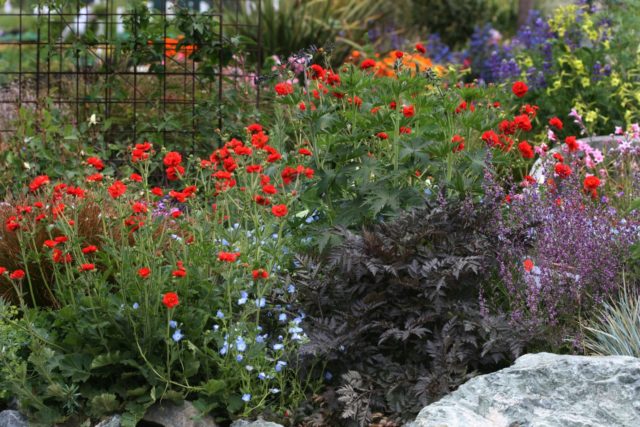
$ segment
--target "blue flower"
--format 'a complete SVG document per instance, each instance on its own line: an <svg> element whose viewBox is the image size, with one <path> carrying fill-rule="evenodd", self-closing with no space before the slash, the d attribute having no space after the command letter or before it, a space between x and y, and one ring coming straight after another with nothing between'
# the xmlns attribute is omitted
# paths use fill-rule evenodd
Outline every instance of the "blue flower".
<svg viewBox="0 0 640 427"><path fill-rule="evenodd" d="M176 330L172 336L172 338L175 342L179 342L184 336L181 331L180 329L176 329Z"/></svg>
<svg viewBox="0 0 640 427"><path fill-rule="evenodd" d="M278 360L275 367L275 371L277 372L281 372L282 369L286 366L287 366L287 362L279 360Z"/></svg>
<svg viewBox="0 0 640 427"><path fill-rule="evenodd" d="M287 315L285 313L281 313L278 318L279 321L284 322L287 320Z"/></svg>
<svg viewBox="0 0 640 427"><path fill-rule="evenodd" d="M261 381L262 380L266 379L266 374L264 372L260 372L258 375L258 377Z"/></svg>
<svg viewBox="0 0 640 427"><path fill-rule="evenodd" d="M139 304L137 303L138 302L134 303L132 307L133 307L134 310L137 310L139 308Z"/></svg>
<svg viewBox="0 0 640 427"><path fill-rule="evenodd" d="M280 392L281 391L277 388L274 388L270 389L270 391L272 394L276 394Z"/></svg>
<svg viewBox="0 0 640 427"><path fill-rule="evenodd" d="M243 360L244 356L240 354L239 353L236 357L236 361L239 362L241 362Z"/></svg>
<svg viewBox="0 0 640 427"><path fill-rule="evenodd" d="M266 333L265 335L257 335L255 339L256 342L259 343L263 343L266 337Z"/></svg>
<svg viewBox="0 0 640 427"><path fill-rule="evenodd" d="M243 291L241 291L241 297L242 298L238 299L238 305L242 305L246 303L247 302L248 294L247 292Z"/></svg>
<svg viewBox="0 0 640 427"><path fill-rule="evenodd" d="M251 399L251 394L245 393L247 394L243 394L242 399L245 402L249 402Z"/></svg>
<svg viewBox="0 0 640 427"><path fill-rule="evenodd" d="M217 310L216 317L220 319L223 319L224 318L224 314L221 310Z"/></svg>
<svg viewBox="0 0 640 427"><path fill-rule="evenodd" d="M174 320L170 320L169 322L169 326L173 329L175 329L177 326L177 322Z"/></svg>
<svg viewBox="0 0 640 427"><path fill-rule="evenodd" d="M292 284L290 284L287 289L287 292L291 294L295 292L296 290L295 286Z"/></svg>
<svg viewBox="0 0 640 427"><path fill-rule="evenodd" d="M244 340L241 336L240 336L236 338L236 349L241 352L245 351L247 346Z"/></svg>
<svg viewBox="0 0 640 427"><path fill-rule="evenodd" d="M333 377L332 373L330 371L326 371L324 375L325 380L330 382Z"/></svg>
<svg viewBox="0 0 640 427"><path fill-rule="evenodd" d="M279 351L277 350L282 350L284 347L284 345L282 344L274 344L273 347L274 350Z"/></svg>
<svg viewBox="0 0 640 427"><path fill-rule="evenodd" d="M229 342L225 341L222 347L219 351L220 354L222 355L226 355L228 351L228 343Z"/></svg>
<svg viewBox="0 0 640 427"><path fill-rule="evenodd" d="M256 305L256 307L261 308L265 307L266 303L266 301L264 297L258 299L256 299L255 303Z"/></svg>

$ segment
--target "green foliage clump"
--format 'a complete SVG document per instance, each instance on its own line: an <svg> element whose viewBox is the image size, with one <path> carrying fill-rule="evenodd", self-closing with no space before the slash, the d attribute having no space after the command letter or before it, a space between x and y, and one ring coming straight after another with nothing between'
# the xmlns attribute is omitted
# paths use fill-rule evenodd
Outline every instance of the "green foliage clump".
<svg viewBox="0 0 640 427"><path fill-rule="evenodd" d="M524 339L502 314L491 314L480 298L482 283L494 264L491 254L491 239L483 233L485 216L470 203L441 200L402 215L394 221L373 226L355 234L345 229L339 231L345 242L334 249L327 261L319 265L313 260L303 259L304 268L298 274L302 303L310 321L310 343L305 350L325 361L335 379L325 397L330 400L332 395L339 400L339 409L325 414L330 425L336 425L339 416L355 420L365 426L376 410L406 420L427 404L449 392L477 373L486 373L500 368L521 352Z"/></svg>

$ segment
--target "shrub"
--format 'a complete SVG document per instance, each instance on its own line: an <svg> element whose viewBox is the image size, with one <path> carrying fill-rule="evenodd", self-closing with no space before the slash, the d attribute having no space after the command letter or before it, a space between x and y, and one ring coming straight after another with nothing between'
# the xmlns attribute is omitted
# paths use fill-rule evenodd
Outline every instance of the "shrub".
<svg viewBox="0 0 640 427"><path fill-rule="evenodd" d="M338 425L338 415L357 421L358 425L365 425L376 411L392 415L397 420L408 419L426 405L447 393L478 372L490 372L507 363L521 351L524 339L502 314L492 314L480 301L482 283L495 264L490 237L482 232L487 216L470 203L441 200L400 216L396 220L366 228L360 235L340 228L344 242L334 249L326 262L319 264L309 259L301 259L306 268L298 271L297 279L301 302L310 322L310 342L302 349L327 363L327 370L335 376L324 398L328 401L325 425ZM335 396L341 404L336 406Z"/></svg>

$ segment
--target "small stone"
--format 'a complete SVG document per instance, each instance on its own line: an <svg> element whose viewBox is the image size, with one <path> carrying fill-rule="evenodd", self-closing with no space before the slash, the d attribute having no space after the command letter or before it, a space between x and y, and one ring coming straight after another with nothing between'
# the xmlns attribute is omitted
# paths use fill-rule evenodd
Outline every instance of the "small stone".
<svg viewBox="0 0 640 427"><path fill-rule="evenodd" d="M142 420L153 423L166 427L217 427L215 421L209 416L204 416L189 402L186 401L181 404L176 404L169 402L159 402L150 407Z"/></svg>
<svg viewBox="0 0 640 427"><path fill-rule="evenodd" d="M102 421L94 427L121 427L121 416L119 415L115 415Z"/></svg>
<svg viewBox="0 0 640 427"><path fill-rule="evenodd" d="M282 425L272 422L259 419L254 421L241 420L237 420L232 423L230 427L283 427Z"/></svg>
<svg viewBox="0 0 640 427"><path fill-rule="evenodd" d="M0 427L28 427L28 422L26 417L19 412L15 410L5 410L0 413Z"/></svg>

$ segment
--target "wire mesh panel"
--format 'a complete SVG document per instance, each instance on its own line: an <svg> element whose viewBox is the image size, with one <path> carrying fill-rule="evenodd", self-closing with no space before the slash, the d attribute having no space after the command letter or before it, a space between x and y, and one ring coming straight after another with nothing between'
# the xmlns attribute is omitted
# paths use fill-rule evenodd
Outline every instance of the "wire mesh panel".
<svg viewBox="0 0 640 427"><path fill-rule="evenodd" d="M122 0L93 0L5 1L0 0L0 127L0 141L16 133L19 114L49 114L53 111L68 118L71 125L98 124L102 130L100 141L105 151L120 144L151 140L169 147L178 146L185 150L194 149L201 143L211 144L217 129L222 128L227 93L240 82L252 85L260 73L261 0L166 1L133 2ZM235 35L242 33L250 26L255 41L238 56L240 44ZM259 87L255 87L243 101L248 104L259 104ZM240 18L248 14L254 17L249 24Z"/></svg>

